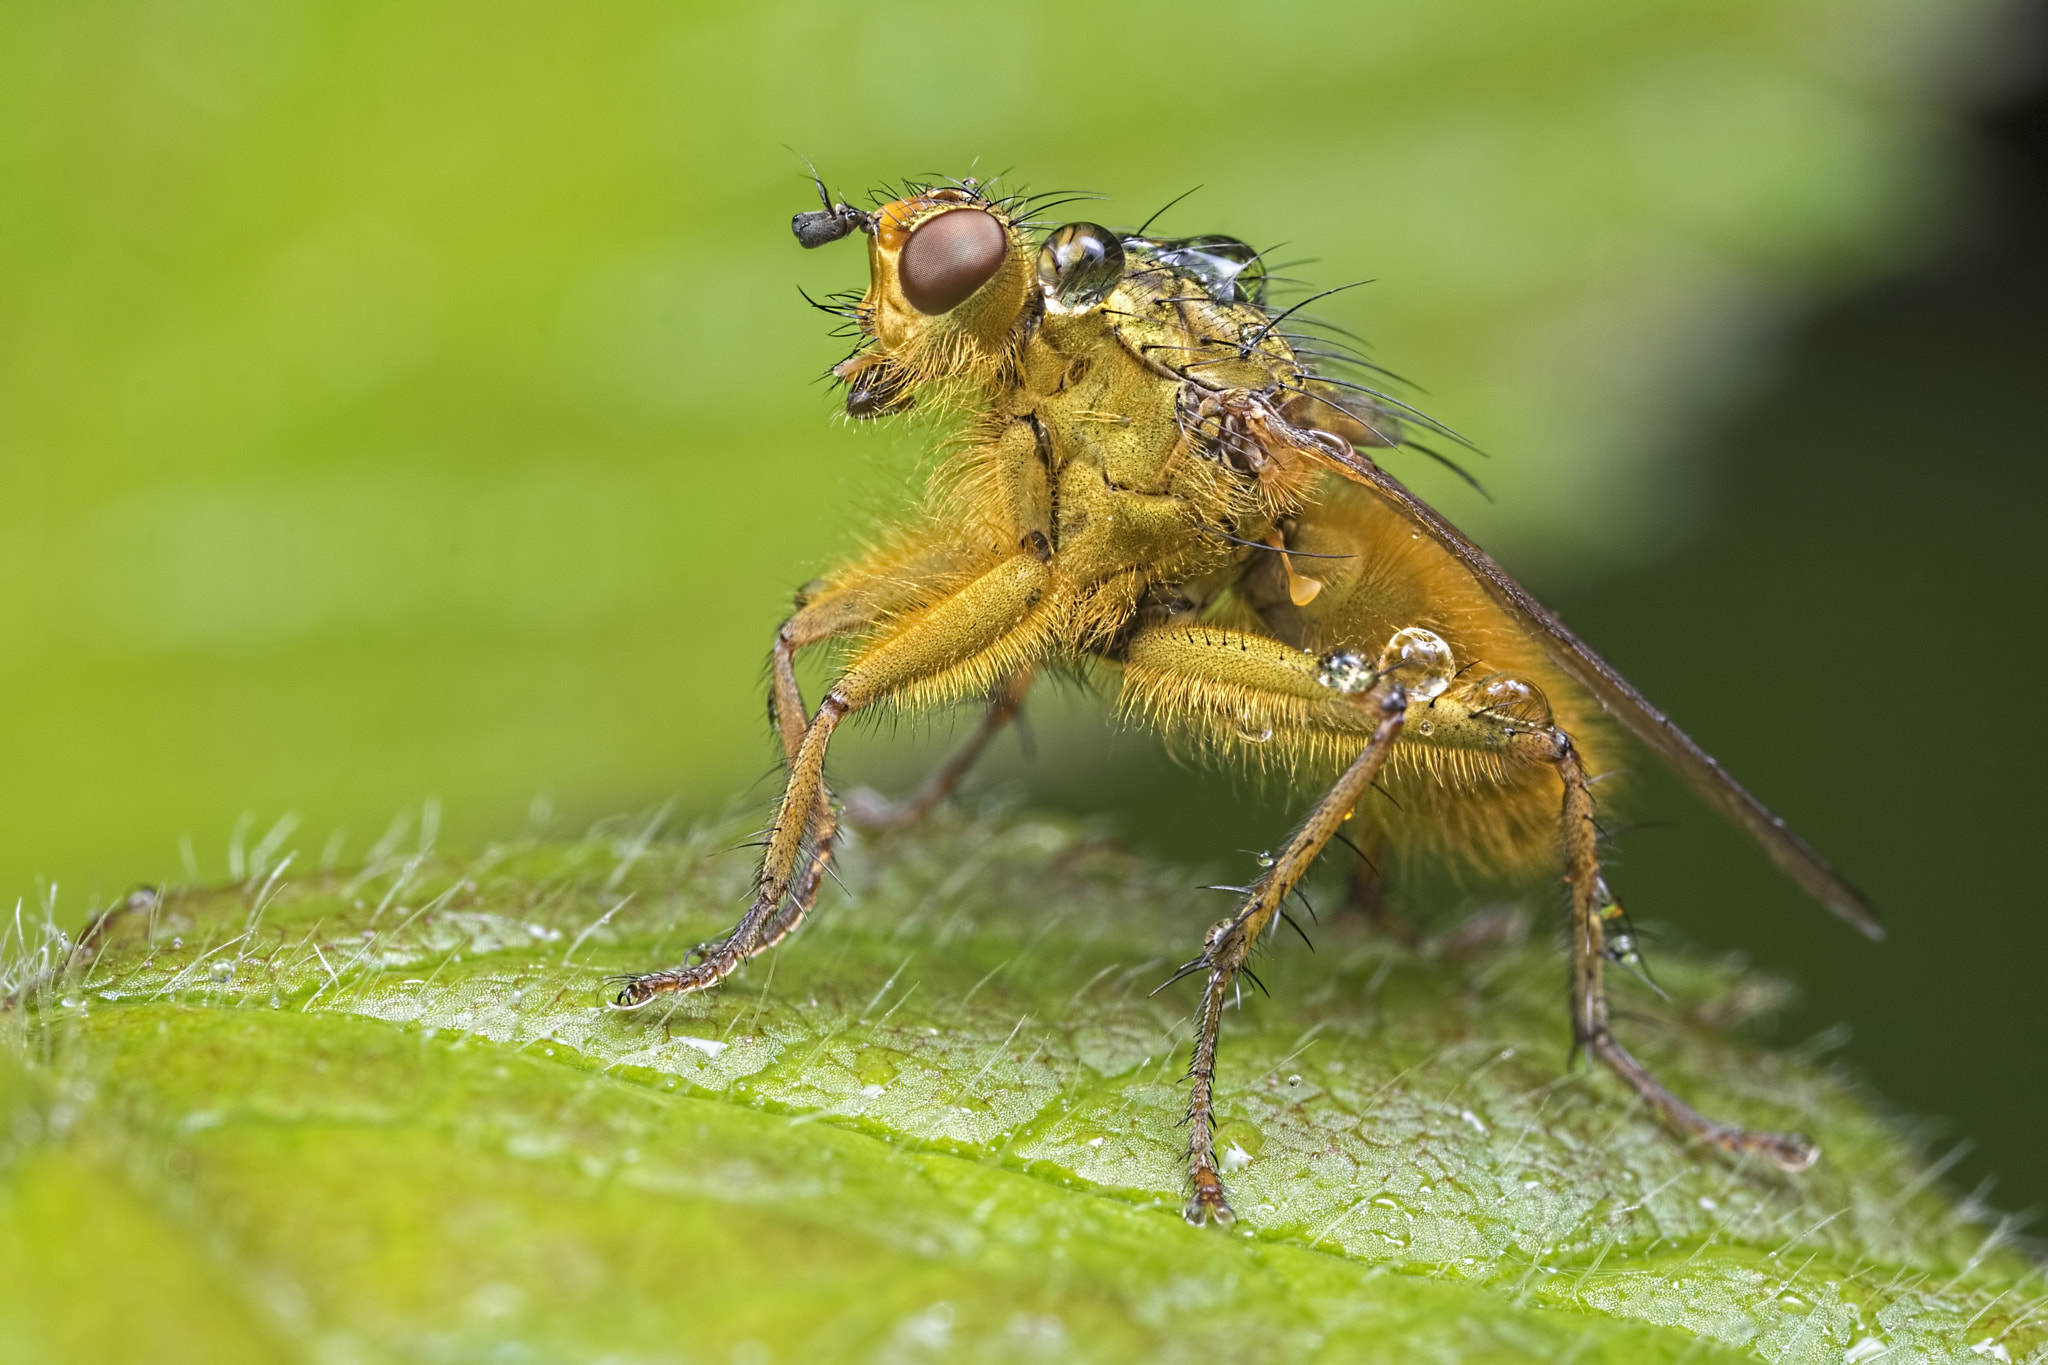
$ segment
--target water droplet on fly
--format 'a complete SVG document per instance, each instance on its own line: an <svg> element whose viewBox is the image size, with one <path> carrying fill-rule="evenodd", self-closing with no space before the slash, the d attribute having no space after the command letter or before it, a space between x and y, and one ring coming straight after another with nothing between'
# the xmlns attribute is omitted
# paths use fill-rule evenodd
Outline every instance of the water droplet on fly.
<svg viewBox="0 0 2048 1365"><path fill-rule="evenodd" d="M1450 646L1434 632L1418 627L1409 627L1398 632L1390 639L1379 661L1380 672L1392 673L1406 690L1411 700L1431 701L1447 689L1456 669Z"/></svg>
<svg viewBox="0 0 2048 1365"><path fill-rule="evenodd" d="M1236 724L1238 737L1246 742L1254 744L1262 744L1270 741L1273 737L1274 731L1270 726L1260 726L1253 716L1247 712L1239 714Z"/></svg>
<svg viewBox="0 0 2048 1365"><path fill-rule="evenodd" d="M1107 229L1093 223L1077 222L1056 229L1046 240L1039 253L1035 269L1040 282L1060 310L1079 311L1097 304L1117 283L1124 273L1125 253L1121 241Z"/></svg>
<svg viewBox="0 0 2048 1365"><path fill-rule="evenodd" d="M1255 855L1255 861L1260 868L1270 868L1276 865L1277 860L1273 854L1267 851L1261 851Z"/></svg>
<svg viewBox="0 0 2048 1365"><path fill-rule="evenodd" d="M1552 712L1546 696L1535 683L1518 675L1503 672L1490 675L1480 680L1465 692L1465 699L1476 711L1503 718L1521 721L1533 726L1548 726L1552 720Z"/></svg>
<svg viewBox="0 0 2048 1365"><path fill-rule="evenodd" d="M1127 237L1124 247L1193 276L1211 297L1222 303L1259 302L1264 293L1265 269L1257 251L1239 239L1212 234L1182 239L1158 240Z"/></svg>
<svg viewBox="0 0 2048 1365"><path fill-rule="evenodd" d="M1340 651L1327 656L1322 660L1318 680L1324 686L1348 695L1362 692L1371 686L1378 673L1356 652Z"/></svg>

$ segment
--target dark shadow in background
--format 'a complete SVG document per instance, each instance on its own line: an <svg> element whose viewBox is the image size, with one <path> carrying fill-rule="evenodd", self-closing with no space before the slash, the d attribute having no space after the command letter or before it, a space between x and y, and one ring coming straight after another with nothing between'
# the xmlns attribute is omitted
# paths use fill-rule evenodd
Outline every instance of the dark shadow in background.
<svg viewBox="0 0 2048 1365"><path fill-rule="evenodd" d="M1813 316L1789 338L1773 380L1708 437L1724 450L1703 534L1658 564L1596 586L1551 595L1560 614L1878 900L1892 934L1873 946L1802 898L1763 859L1648 761L1638 764L1629 816L1655 823L1621 840L1618 885L1638 914L1711 949L1734 949L1801 984L1804 1000L1782 1020L1778 1038L1791 1042L1846 1022L1850 1039L1837 1055L1899 1114L1940 1117L1936 1141L1975 1140L1950 1182L1966 1190L1996 1175L1990 1201L2006 1209L2048 1204L2048 904L2038 863L2048 846L2048 620L2043 590L2048 482L2048 90L2036 87L1979 120L1977 197L1962 235L1936 262ZM1111 812L1133 842L1176 857L1216 863L1281 837L1300 803L1258 797L1244 781L1172 766L1152 747L1123 738L1124 761L1064 782L1053 764L1032 765L1032 798L1079 812Z"/></svg>

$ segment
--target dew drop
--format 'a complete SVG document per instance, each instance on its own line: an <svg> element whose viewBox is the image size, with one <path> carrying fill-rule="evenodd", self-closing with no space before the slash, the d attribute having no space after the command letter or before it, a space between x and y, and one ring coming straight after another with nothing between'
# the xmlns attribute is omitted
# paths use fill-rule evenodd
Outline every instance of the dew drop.
<svg viewBox="0 0 2048 1365"><path fill-rule="evenodd" d="M1379 659L1379 672L1392 673L1406 690L1411 700L1429 701L1442 694L1447 688L1456 669L1450 646L1434 632L1418 627L1410 627L1397 632L1388 642Z"/></svg>
<svg viewBox="0 0 2048 1365"><path fill-rule="evenodd" d="M1318 681L1324 686L1347 695L1363 692L1373 684L1377 674L1362 655L1349 651L1338 651L1327 656L1322 660Z"/></svg>
<svg viewBox="0 0 2048 1365"><path fill-rule="evenodd" d="M1157 240L1135 237L1124 239L1124 247L1193 276L1211 297L1222 303L1258 302L1264 294L1265 270L1257 251L1242 241L1221 235L1205 235L1185 239Z"/></svg>
<svg viewBox="0 0 2048 1365"><path fill-rule="evenodd" d="M1036 272L1040 282L1058 311L1077 312L1097 304L1118 283L1125 269L1125 251L1117 235L1096 224L1081 222L1062 226L1047 238L1037 258Z"/></svg>
<svg viewBox="0 0 2048 1365"><path fill-rule="evenodd" d="M1552 712L1546 696L1535 683L1519 675L1502 672L1483 677L1466 692L1465 698L1475 711L1536 726L1548 726L1552 720Z"/></svg>

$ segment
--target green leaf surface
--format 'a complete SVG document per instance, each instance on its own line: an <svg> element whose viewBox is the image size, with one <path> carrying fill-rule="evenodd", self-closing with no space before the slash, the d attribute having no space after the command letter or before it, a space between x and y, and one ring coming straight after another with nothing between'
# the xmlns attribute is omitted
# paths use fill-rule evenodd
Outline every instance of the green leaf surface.
<svg viewBox="0 0 2048 1365"><path fill-rule="evenodd" d="M262 859L243 886L135 897L76 944L19 932L3 969L15 1002L0 1081L0 1331L13 1361L314 1359L320 1361L1180 1360L1231 1360L1922 1361L2048 1358L2037 1270L1943 1196L1915 1150L1826 1069L1730 1038L1726 1030L1783 998L1729 964L1660 960L1673 1004L1627 993L1624 1029L1646 1059L1711 1113L1808 1132L1826 1155L1797 1177L1687 1146L1658 1128L1607 1076L1566 1066L1560 961L1517 909L1495 909L1420 950L1370 937L1348 916L1275 948L1225 1032L1222 1134L1241 1222L1227 1233L1181 1222L1183 1067L1191 986L1151 995L1224 905L1189 872L1149 865L1078 828L1037 818L954 816L849 850L845 889L807 930L723 991L632 1014L605 1008L605 976L670 961L733 916L752 869L732 827L664 839L649 822L568 844L503 846L469 861L384 847L364 869L299 877Z"/></svg>

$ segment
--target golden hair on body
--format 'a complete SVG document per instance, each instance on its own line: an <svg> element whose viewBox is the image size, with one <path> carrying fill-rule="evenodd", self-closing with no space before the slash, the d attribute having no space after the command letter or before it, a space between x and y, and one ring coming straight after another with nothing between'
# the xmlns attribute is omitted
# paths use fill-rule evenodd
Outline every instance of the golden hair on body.
<svg viewBox="0 0 2048 1365"><path fill-rule="evenodd" d="M749 910L693 963L626 979L619 1006L710 987L793 932L810 912L831 862L840 815L823 778L829 739L845 716L875 706L925 708L986 696L989 711L976 734L893 819L913 819L940 801L1046 668L1072 668L1113 680L1122 714L1181 740L1273 771L1319 798L1228 919L1213 926L1182 973L1204 979L1190 1078L1187 1218L1196 1223L1232 1218L1213 1149L1215 1057L1222 1012L1258 939L1345 821L1374 841L1503 871L1561 869L1571 895L1571 1022L1575 1041L1610 1066L1670 1125L1730 1152L1758 1152L1795 1171L1818 1157L1806 1139L1713 1122L1664 1089L1611 1035L1602 968L1635 960L1622 909L1601 874L1590 773L1600 768L1610 719L1635 734L1756 837L1782 868L1842 917L1876 934L1872 910L1832 869L1454 527L1383 470L1367 452L1410 445L1412 428L1441 430L1393 399L1322 369L1336 359L1266 306L1263 263L1245 244L1217 236L1167 241L1075 222L1033 239L1029 200L994 198L975 180L909 187L869 212L830 199L792 222L802 246L866 237L869 285L824 306L849 320L861 346L837 368L850 416L876 419L924 403L958 413L958 433L918 509L866 554L806 587L774 642L771 708L790 768ZM838 674L813 713L796 683L795 655L824 644L842 652Z"/></svg>

